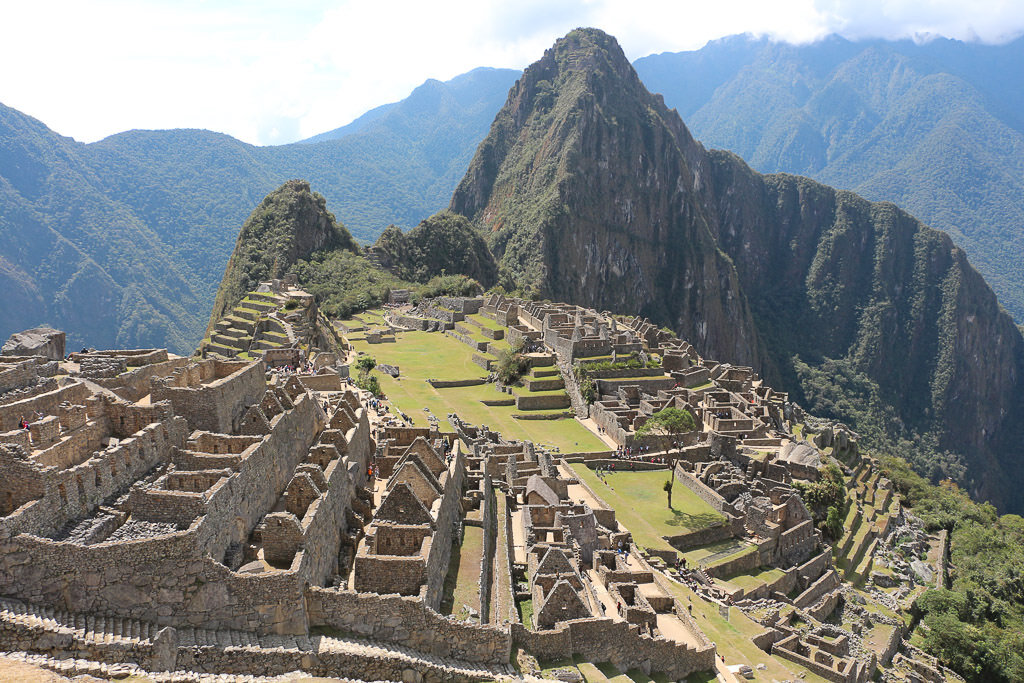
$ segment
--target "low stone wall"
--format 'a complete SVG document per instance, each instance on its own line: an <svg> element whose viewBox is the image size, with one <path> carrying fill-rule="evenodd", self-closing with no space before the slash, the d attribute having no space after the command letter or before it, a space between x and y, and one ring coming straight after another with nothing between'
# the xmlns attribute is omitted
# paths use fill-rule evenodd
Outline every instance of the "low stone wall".
<svg viewBox="0 0 1024 683"><path fill-rule="evenodd" d="M150 380L170 375L174 370L186 366L192 359L183 357L150 364L120 374L111 378L95 378L90 380L103 387L110 389L119 396L129 401L137 401L151 392Z"/></svg>
<svg viewBox="0 0 1024 683"><path fill-rule="evenodd" d="M475 386L486 384L486 380L479 378L470 378L472 379L450 380L446 380L428 379L427 381L434 389L449 388L453 388Z"/></svg>
<svg viewBox="0 0 1024 683"><path fill-rule="evenodd" d="M609 661L622 671L638 668L646 672L660 672L672 679L682 679L694 672L714 670L715 649L713 645L698 649L661 638L653 638L640 634L638 625L603 618L564 621L549 631L529 631L520 624L512 624L511 631L516 644L535 656L546 659L570 658L576 655L588 661Z"/></svg>
<svg viewBox="0 0 1024 683"><path fill-rule="evenodd" d="M554 394L536 395L522 394L516 396L516 408L519 410L548 410L569 408L571 404L567 394Z"/></svg>
<svg viewBox="0 0 1024 683"><path fill-rule="evenodd" d="M527 390L532 392L539 391L545 391L563 389L565 385L561 377L558 376L551 379L535 379L527 378L523 380Z"/></svg>
<svg viewBox="0 0 1024 683"><path fill-rule="evenodd" d="M731 560L707 568L706 573L710 576L717 578L748 572L760 566L760 558L759 553L755 550L739 556Z"/></svg>
<svg viewBox="0 0 1024 683"><path fill-rule="evenodd" d="M667 542L674 548L682 552L693 548L702 546L721 541L733 537L733 531L731 525L727 524L723 524L666 538Z"/></svg>
<svg viewBox="0 0 1024 683"><path fill-rule="evenodd" d="M478 341L468 335L461 333L456 329L445 331L445 334L471 347L475 351L481 352L486 350L487 346L487 343Z"/></svg>
<svg viewBox="0 0 1024 683"><path fill-rule="evenodd" d="M85 385L78 382L18 401L0 405L0 433L17 429L19 421L22 417L28 417L40 412L49 415L59 414L59 405L64 402L69 402L73 404L82 404L92 394Z"/></svg>
<svg viewBox="0 0 1024 683"><path fill-rule="evenodd" d="M480 354L474 353L471 359L473 363L481 367L489 372L493 369L494 360L487 358Z"/></svg>
<svg viewBox="0 0 1024 683"><path fill-rule="evenodd" d="M719 494L688 472L684 470L680 462L676 467L674 471L675 479L693 492L703 501L719 512L735 514L735 509Z"/></svg>
<svg viewBox="0 0 1024 683"><path fill-rule="evenodd" d="M460 659L468 662L494 664L507 663L510 657L512 638L507 630L491 626L471 624L441 615L426 607L419 598L390 595L363 594L311 586L306 590L306 606L311 627L323 626L366 637L406 646L418 651L438 656Z"/></svg>

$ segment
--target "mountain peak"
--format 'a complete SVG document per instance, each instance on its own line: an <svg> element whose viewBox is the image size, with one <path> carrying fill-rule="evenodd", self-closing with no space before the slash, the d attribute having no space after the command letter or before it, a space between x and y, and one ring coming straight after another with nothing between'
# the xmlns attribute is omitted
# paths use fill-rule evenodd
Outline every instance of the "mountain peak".
<svg viewBox="0 0 1024 683"><path fill-rule="evenodd" d="M245 222L239 234L217 295L210 321L210 327L260 282L283 277L299 260L308 259L315 252L337 249L357 250L356 244L347 229L339 223L327 208L325 198L318 193L312 192L309 183L303 180L289 180L264 198Z"/></svg>

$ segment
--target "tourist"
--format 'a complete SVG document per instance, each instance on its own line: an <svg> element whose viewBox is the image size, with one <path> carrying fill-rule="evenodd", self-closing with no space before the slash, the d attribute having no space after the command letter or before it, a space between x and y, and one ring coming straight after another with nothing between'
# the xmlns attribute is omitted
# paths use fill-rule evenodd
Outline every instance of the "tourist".
<svg viewBox="0 0 1024 683"><path fill-rule="evenodd" d="M22 429L27 430L30 428L29 423L25 420L24 415L20 418L19 425L19 429Z"/></svg>

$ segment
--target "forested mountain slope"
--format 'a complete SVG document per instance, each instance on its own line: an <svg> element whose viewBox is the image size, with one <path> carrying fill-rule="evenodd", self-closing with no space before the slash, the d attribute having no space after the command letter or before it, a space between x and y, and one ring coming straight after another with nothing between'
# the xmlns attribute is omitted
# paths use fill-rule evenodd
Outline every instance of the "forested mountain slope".
<svg viewBox="0 0 1024 683"><path fill-rule="evenodd" d="M87 145L60 136L35 119L0 104L0 276L12 303L0 308L0 331L6 334L46 322L69 332L69 348L90 345L100 347L167 346L182 353L193 349L200 338L238 231L249 212L269 192L291 178L305 178L320 189L357 238L372 242L390 223L410 227L443 207L518 72L481 68L445 83L428 81L403 102L376 111L319 141L274 147L255 147L221 134L198 130L130 131Z"/></svg>
<svg viewBox="0 0 1024 683"><path fill-rule="evenodd" d="M760 172L784 172L806 175L836 187L853 190L870 199L894 201L932 227L948 232L967 254L1017 320L1024 320L1024 266L1018 256L1024 244L1024 163L1024 37L1001 47L940 39L919 44L909 41L879 41L851 42L835 36L810 45L796 46L738 36L712 42L699 51L653 55L636 61L636 69L651 91L662 93L668 106L677 108L697 138L706 146L734 151Z"/></svg>

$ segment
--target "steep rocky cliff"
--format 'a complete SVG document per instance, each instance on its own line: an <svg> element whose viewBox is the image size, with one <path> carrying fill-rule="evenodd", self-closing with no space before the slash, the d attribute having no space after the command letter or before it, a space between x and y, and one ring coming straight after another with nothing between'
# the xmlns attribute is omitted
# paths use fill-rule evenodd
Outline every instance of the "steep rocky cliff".
<svg viewBox="0 0 1024 683"><path fill-rule="evenodd" d="M216 297L209 323L210 327L261 281L283 277L297 262L310 258L314 253L332 250L357 251L356 244L349 233L327 209L324 197L311 191L309 183L301 180L291 180L266 196L245 222L240 232Z"/></svg>
<svg viewBox="0 0 1024 683"><path fill-rule="evenodd" d="M451 210L467 216L487 233L504 279L545 296L610 310L634 312L656 318L685 334L700 350L717 352L740 363L758 363L762 356L751 315L730 260L716 246L698 193L694 165L704 154L677 116L667 110L661 100L646 91L613 37L596 30L576 30L561 40L525 72L513 88L452 199Z"/></svg>
<svg viewBox="0 0 1024 683"><path fill-rule="evenodd" d="M677 114L644 89L614 39L595 29L578 29L559 41L518 80L452 199L451 209L467 216L486 233L504 279L545 296L623 312L639 312L678 330L706 354L725 360L750 363L816 411L853 423L876 449L898 452L931 476L954 476L978 495L1012 511L1024 509L1020 388L1024 359L1024 340L987 285L945 234L930 229L892 204L874 203L803 178L785 175L761 176L732 154L706 151L689 133Z"/></svg>

